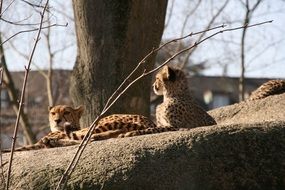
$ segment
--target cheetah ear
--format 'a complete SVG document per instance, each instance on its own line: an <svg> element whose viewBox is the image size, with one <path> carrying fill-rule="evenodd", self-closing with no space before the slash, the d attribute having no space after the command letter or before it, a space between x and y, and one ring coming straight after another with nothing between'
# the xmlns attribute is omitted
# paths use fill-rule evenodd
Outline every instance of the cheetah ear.
<svg viewBox="0 0 285 190"><path fill-rule="evenodd" d="M74 109L79 115L79 117L81 117L84 111L84 107L85 106L82 105L78 106L78 107Z"/></svg>
<svg viewBox="0 0 285 190"><path fill-rule="evenodd" d="M50 111L53 107L54 106L48 106L48 111Z"/></svg>
<svg viewBox="0 0 285 190"><path fill-rule="evenodd" d="M165 76L163 78L166 80L170 80L168 81L174 82L176 78L176 75L173 69L168 66L166 66L162 69L164 69L164 72Z"/></svg>

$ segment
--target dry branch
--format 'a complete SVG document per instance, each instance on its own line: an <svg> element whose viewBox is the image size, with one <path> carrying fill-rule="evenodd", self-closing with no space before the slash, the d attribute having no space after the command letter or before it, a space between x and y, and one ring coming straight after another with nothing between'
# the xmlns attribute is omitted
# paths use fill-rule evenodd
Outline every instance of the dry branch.
<svg viewBox="0 0 285 190"><path fill-rule="evenodd" d="M1 0L1 6L0 19L2 16L9 8L15 1L16 0L12 0L2 12L3 6L3 0Z"/></svg>
<svg viewBox="0 0 285 190"><path fill-rule="evenodd" d="M2 138L1 140L2 134L2 124L1 109L1 99L0 102L0 171L1 169L0 173L1 171L0 175L1 175L0 177L3 182L5 181L3 167L2 150L1 152L2 148ZM1 94L2 87L3 77L3 69L1 66L0 71L0 96ZM0 12L1 14L1 10L0 8Z"/></svg>
<svg viewBox="0 0 285 190"><path fill-rule="evenodd" d="M2 138L1 140L2 134L2 126L1 111L1 98L0 100L0 165L1 173L0 175L2 176L0 176L3 182L4 180L5 182L3 167L2 150L1 152L2 148ZM2 85L3 75L3 69L1 66L0 71L0 98L1 96ZM0 0L0 19L2 15L2 12L3 0Z"/></svg>
<svg viewBox="0 0 285 190"><path fill-rule="evenodd" d="M176 41L184 39L184 38L192 36L196 34L204 33L205 31L197 32L195 33L191 33L185 36L180 38L174 39L166 43L155 49L154 49L141 60L138 64L138 65L131 73L122 83L118 88L112 95L107 102L106 105L102 111L93 122L90 126L88 131L84 138L80 144L72 160L63 174L57 186L56 190L63 189L65 188L67 182L69 177L74 170L84 150L88 143L95 128L97 123L104 113L106 113L117 100L124 94L126 90L139 80L142 78L155 72L161 68L172 60L179 55L195 47L209 39L219 34L226 32L242 29L246 27L252 27L265 24L270 23L273 21L271 20L272 21L267 21L251 25L244 25L239 27L226 29L223 29L197 42L195 42L195 44L176 53L164 62L159 66L149 71L145 71L139 76L132 81L117 95L115 99L111 101L113 97L130 77L139 66L144 63L149 56L158 51L168 44L172 42L176 42ZM214 28L215 29L224 27L224 25L223 25ZM213 30L213 28L210 29L206 30L207 31Z"/></svg>
<svg viewBox="0 0 285 190"><path fill-rule="evenodd" d="M48 5L49 0L47 0L44 8L41 14L40 15L41 17L37 35L33 46L28 64L25 68L25 75L23 83L22 91L21 92L21 96L19 104L19 108L14 131L13 139L11 147L11 152L10 156L8 169L7 176L6 189L8 190L9 188L10 179L12 164L15 146L15 144L17 136L19 122L20 116L24 102L24 98L26 87L28 76L30 69L31 64L35 50L40 39L40 35L41 33L44 16L46 10Z"/></svg>
<svg viewBox="0 0 285 190"><path fill-rule="evenodd" d="M34 28L36 29L25 30L18 32L14 34L5 40L0 44L1 46L8 41L16 36L20 34L30 32L37 31L40 29L38 28ZM43 29L49 28L57 26L67 27L68 25L68 23L64 24L66 25L58 24L54 24L40 28Z"/></svg>
<svg viewBox="0 0 285 190"><path fill-rule="evenodd" d="M19 26L32 26L39 25L39 23L19 23L23 21L24 20L19 21L10 21L6 19L3 18L3 17L1 18L0 19L1 20L9 24ZM23 19L25 20L27 19ZM44 21L43 23L45 23Z"/></svg>
<svg viewBox="0 0 285 190"><path fill-rule="evenodd" d="M209 29L211 26L212 28L212 26L215 21L225 8L229 2L229 0L226 0L219 10L216 13L212 18L206 27L205 30ZM188 62L189 59L193 53L195 51L197 46L194 48L190 51L189 51L180 67L180 68L184 68ZM205 36L206 32L202 33L198 38L197 41L199 41Z"/></svg>

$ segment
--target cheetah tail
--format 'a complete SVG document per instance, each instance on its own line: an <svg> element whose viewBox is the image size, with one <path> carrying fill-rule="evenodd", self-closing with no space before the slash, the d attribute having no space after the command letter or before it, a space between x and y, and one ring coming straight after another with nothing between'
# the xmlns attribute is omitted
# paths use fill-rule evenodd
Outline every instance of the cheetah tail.
<svg viewBox="0 0 285 190"><path fill-rule="evenodd" d="M152 134L165 132L172 131L176 131L179 129L175 127L170 127L160 126L162 127L149 128L140 130L132 131L119 135L120 138L127 137L137 136L139 135Z"/></svg>
<svg viewBox="0 0 285 190"><path fill-rule="evenodd" d="M36 150L44 148L46 148L46 146L42 144L32 144L34 145L29 145L17 148L16 147L14 151L23 151ZM11 149L4 149L0 151L3 153L7 153L11 152Z"/></svg>

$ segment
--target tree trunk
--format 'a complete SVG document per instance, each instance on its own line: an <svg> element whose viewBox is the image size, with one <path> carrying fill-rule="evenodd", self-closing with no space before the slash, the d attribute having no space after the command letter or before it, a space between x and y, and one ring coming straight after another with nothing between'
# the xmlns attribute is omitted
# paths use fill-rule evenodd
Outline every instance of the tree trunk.
<svg viewBox="0 0 285 190"><path fill-rule="evenodd" d="M91 1L73 0L78 49L76 63L74 67L71 79L70 93L73 100L76 105L83 104L86 110L82 123L84 127L89 125L101 111L109 97L116 89L125 78L135 67L142 58L155 47L159 46L164 26L164 22L167 4L167 0L131 0L122 1L114 0L99 0ZM151 82L151 77L147 77L138 82L125 93L114 105L108 113L128 113L149 115L149 109ZM140 73L145 69L149 69L154 66L154 56L145 63L140 71Z"/></svg>

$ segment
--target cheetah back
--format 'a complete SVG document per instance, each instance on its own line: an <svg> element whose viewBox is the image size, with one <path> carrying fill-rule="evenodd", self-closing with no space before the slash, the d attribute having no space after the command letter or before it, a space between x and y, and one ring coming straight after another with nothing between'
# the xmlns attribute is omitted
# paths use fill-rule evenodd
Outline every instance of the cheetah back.
<svg viewBox="0 0 285 190"><path fill-rule="evenodd" d="M91 141L108 139L111 138L115 138L122 134L132 131L141 130L149 128L155 128L156 126L153 122L146 117L141 115L116 114L101 118L95 128L91 137ZM67 133L70 139L78 140L82 140L85 136L87 133L89 129L88 128L84 128L84 129Z"/></svg>
<svg viewBox="0 0 285 190"><path fill-rule="evenodd" d="M249 100L256 100L268 97L269 96L274 95L281 94L285 92L285 80L270 80L261 85L261 86L251 93Z"/></svg>

